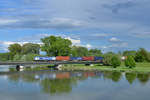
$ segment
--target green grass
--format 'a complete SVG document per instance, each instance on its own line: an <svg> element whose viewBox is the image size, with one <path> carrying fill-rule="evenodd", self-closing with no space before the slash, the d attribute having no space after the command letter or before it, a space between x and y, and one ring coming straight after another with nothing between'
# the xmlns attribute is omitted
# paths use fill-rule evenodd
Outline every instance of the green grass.
<svg viewBox="0 0 150 100"><path fill-rule="evenodd" d="M150 63L136 63L136 67L135 68L131 68L125 67L124 63L122 63L121 66L120 66L116 68L114 68L111 66L96 65L92 66L78 65L66 65L62 67L62 70L77 70L88 71L86 70L91 71L96 71L94 70L99 71L113 71L128 72L140 72L144 73L142 72L146 73L150 73Z"/></svg>

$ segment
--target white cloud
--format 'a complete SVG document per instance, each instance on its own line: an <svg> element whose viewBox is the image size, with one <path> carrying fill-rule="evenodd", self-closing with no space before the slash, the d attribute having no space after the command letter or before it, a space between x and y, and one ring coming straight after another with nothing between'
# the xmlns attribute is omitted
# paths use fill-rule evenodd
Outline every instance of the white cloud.
<svg viewBox="0 0 150 100"><path fill-rule="evenodd" d="M115 37L113 37L108 40L111 42L121 42L121 40Z"/></svg>
<svg viewBox="0 0 150 100"><path fill-rule="evenodd" d="M0 25L7 25L12 24L17 22L19 20L13 19L0 19Z"/></svg>
<svg viewBox="0 0 150 100"><path fill-rule="evenodd" d="M90 44L86 44L86 46L88 49L92 48L92 45Z"/></svg>
<svg viewBox="0 0 150 100"><path fill-rule="evenodd" d="M70 37L66 37L65 39L67 39L71 41L73 45L80 45L81 41L82 40L77 39L74 39Z"/></svg>

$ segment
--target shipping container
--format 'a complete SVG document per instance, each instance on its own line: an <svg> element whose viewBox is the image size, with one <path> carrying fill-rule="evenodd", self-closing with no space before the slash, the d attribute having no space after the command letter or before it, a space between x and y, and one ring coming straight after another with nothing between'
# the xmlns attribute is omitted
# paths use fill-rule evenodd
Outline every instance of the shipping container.
<svg viewBox="0 0 150 100"><path fill-rule="evenodd" d="M37 61L47 61L56 60L56 57L35 57L34 60Z"/></svg>
<svg viewBox="0 0 150 100"><path fill-rule="evenodd" d="M105 58L102 57L94 57L94 61L101 61Z"/></svg>
<svg viewBox="0 0 150 100"><path fill-rule="evenodd" d="M70 60L75 61L81 61L82 59L82 57L70 57Z"/></svg>
<svg viewBox="0 0 150 100"><path fill-rule="evenodd" d="M94 56L84 56L83 59L85 61L94 61Z"/></svg>
<svg viewBox="0 0 150 100"><path fill-rule="evenodd" d="M56 60L59 61L69 61L70 59L70 57L68 56L56 56Z"/></svg>

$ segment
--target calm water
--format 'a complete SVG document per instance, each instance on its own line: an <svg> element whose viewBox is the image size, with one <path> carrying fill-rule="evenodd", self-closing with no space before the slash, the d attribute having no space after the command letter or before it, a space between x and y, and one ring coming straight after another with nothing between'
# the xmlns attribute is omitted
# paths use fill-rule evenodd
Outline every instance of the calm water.
<svg viewBox="0 0 150 100"><path fill-rule="evenodd" d="M16 72L12 72L7 68L0 68L0 100L150 100L150 83L149 79L150 75L148 74L127 73L113 72L72 72L48 71L28 71Z"/></svg>

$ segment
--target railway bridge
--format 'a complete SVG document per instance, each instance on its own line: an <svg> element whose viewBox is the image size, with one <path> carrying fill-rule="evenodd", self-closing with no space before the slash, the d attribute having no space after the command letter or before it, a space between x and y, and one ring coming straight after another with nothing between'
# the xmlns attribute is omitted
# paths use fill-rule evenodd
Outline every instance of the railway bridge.
<svg viewBox="0 0 150 100"><path fill-rule="evenodd" d="M42 62L37 62L33 61L31 62L0 62L0 65L16 65L16 68L21 68L22 66L25 67L25 65L53 65L57 66L67 64L83 64L87 65L96 64L101 64L104 62L96 61L56 61Z"/></svg>

